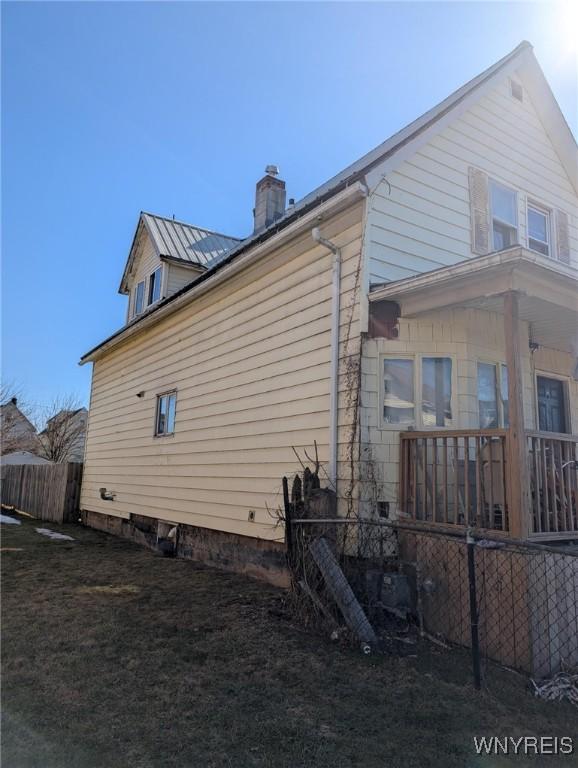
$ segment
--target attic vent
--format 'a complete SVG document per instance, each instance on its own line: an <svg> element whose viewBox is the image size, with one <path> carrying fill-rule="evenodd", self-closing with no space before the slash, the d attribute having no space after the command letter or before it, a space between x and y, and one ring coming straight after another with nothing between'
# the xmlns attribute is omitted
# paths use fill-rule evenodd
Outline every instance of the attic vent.
<svg viewBox="0 0 578 768"><path fill-rule="evenodd" d="M512 97L516 99L521 102L523 102L523 89L521 85L517 82L513 80L510 80L510 85L511 93Z"/></svg>

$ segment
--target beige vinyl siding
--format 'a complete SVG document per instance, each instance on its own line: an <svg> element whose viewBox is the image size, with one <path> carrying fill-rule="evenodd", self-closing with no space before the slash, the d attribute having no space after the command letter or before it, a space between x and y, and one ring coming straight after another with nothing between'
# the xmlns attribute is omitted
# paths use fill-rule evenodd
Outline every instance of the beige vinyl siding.
<svg viewBox="0 0 578 768"><path fill-rule="evenodd" d="M322 462L328 461L331 282L332 255L313 242L308 232L109 353L94 365L91 407L81 505L85 509L123 516L135 513L257 537L283 538L282 528L275 527L274 510L282 505L281 478L299 468L293 449L311 454L316 440ZM322 225L323 233L342 246L343 266L341 289L341 337L340 456L346 460L353 416L348 393L347 360L359 351L359 271L363 206L359 204ZM175 436L153 438L156 394L177 388ZM98 490L102 486L117 493L114 502L101 501ZM339 471L347 478L348 463L340 463ZM256 511L256 522L248 522L249 510Z"/></svg>
<svg viewBox="0 0 578 768"><path fill-rule="evenodd" d="M529 198L549 208L563 210L569 215L569 234L572 266L578 269L578 198L526 92L523 103L511 98L507 78L432 139L378 185L371 197L368 216L369 281L374 284L395 280L472 258L468 177L468 166L478 167L495 180L518 191L518 214L520 243L527 246L526 203Z"/></svg>
<svg viewBox="0 0 578 768"><path fill-rule="evenodd" d="M129 282L130 292L127 319L132 319L136 288L139 282L145 281L144 294L143 311L147 308L148 294L148 281L150 276L162 263L155 250L150 238L146 234L141 241L140 247L135 259L134 270L130 277ZM161 287L164 284L161 278Z"/></svg>
<svg viewBox="0 0 578 768"><path fill-rule="evenodd" d="M168 272L166 286L166 295L167 297L172 295L199 276L203 270L192 267L184 267L171 262L166 262L164 267Z"/></svg>
<svg viewBox="0 0 578 768"><path fill-rule="evenodd" d="M371 513L375 509L373 502L377 500L388 501L395 507L398 501L400 425L383 425L381 411L381 381L383 356L407 355L448 356L453 360L453 429L479 429L477 382L477 362L505 363L506 356L502 314L476 309L455 309L435 312L413 319L401 319L399 325L399 336L396 340L368 339L363 343L360 418L363 462L360 471L363 478L362 489L366 512ZM525 424L527 429L537 429L535 390L535 371L549 372L566 379L570 403L572 432L578 432L578 384L572 377L575 361L573 356L543 347L530 354L528 339L528 323L520 323Z"/></svg>

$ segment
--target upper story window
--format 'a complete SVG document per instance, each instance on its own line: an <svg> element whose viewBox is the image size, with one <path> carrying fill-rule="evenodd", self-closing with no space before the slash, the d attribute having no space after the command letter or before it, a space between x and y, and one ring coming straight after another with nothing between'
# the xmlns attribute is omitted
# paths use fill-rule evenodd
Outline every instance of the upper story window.
<svg viewBox="0 0 578 768"><path fill-rule="evenodd" d="M158 267L150 276L149 281L148 298L147 305L151 305L160 299L161 291L162 267Z"/></svg>
<svg viewBox="0 0 578 768"><path fill-rule="evenodd" d="M528 241L529 248L546 256L551 256L550 233L550 213L545 209L532 203L528 203L527 211Z"/></svg>
<svg viewBox="0 0 578 768"><path fill-rule="evenodd" d="M172 391L157 396L157 400L155 420L155 436L164 436L174 434L175 425L176 403L176 392Z"/></svg>
<svg viewBox="0 0 578 768"><path fill-rule="evenodd" d="M518 243L517 202L517 195L516 191L503 186L490 179L490 199L493 247L495 251L503 250Z"/></svg>
<svg viewBox="0 0 578 768"><path fill-rule="evenodd" d="M134 316L141 314L143 310L144 306L144 300L145 282L141 281L136 286L134 302L133 315Z"/></svg>

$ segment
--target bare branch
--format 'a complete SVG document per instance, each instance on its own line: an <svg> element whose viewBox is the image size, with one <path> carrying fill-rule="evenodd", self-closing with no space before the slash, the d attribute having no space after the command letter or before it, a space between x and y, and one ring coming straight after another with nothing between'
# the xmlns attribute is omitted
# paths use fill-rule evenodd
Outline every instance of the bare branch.
<svg viewBox="0 0 578 768"><path fill-rule="evenodd" d="M86 410L80 406L79 400L75 396L69 395L55 399L45 411L46 426L39 436L41 444L41 454L50 461L57 463L78 459L83 449L86 426Z"/></svg>

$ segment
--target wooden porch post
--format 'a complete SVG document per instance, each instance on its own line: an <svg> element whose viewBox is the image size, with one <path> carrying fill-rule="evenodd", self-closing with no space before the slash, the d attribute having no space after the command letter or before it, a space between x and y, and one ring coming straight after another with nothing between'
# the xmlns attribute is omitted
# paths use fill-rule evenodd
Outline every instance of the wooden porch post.
<svg viewBox="0 0 578 768"><path fill-rule="evenodd" d="M510 533L514 538L526 539L530 532L530 508L527 451L524 420L523 395L523 385L519 329L518 294L512 290L504 294L504 325L507 369L508 375L509 419L508 446L507 498L509 514L509 525Z"/></svg>

